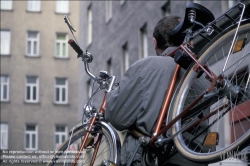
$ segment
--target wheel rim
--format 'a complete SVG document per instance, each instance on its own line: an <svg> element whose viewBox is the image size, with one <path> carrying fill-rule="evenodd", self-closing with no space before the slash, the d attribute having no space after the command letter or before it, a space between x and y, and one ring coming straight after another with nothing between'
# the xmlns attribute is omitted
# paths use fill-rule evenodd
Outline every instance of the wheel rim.
<svg viewBox="0 0 250 166"><path fill-rule="evenodd" d="M97 144L98 137L102 135L102 136L99 149L97 155L96 154L96 159L93 165L96 166L100 166L102 162L102 161L104 161L108 162L110 158L110 138L108 138L106 130L102 130L103 134L98 134L90 135L87 140L87 146L85 146L78 161L78 165L90 165L92 157L94 153L94 148ZM64 154L58 154L58 158L59 157L54 165L60 164L71 165L74 160L81 143L81 139L78 139L86 134L85 133L85 132L81 130L81 131L74 136L72 136L72 138L71 142L74 142L72 147L72 143L69 148L68 146L68 142L60 148L63 153ZM69 149L66 152L65 149Z"/></svg>
<svg viewBox="0 0 250 166"><path fill-rule="evenodd" d="M227 100L234 102L229 102L229 111L222 117L223 110L219 111L206 122L198 126L189 133L187 132L179 135L174 139L178 149L180 149L185 156L192 159L201 160L209 160L218 157L218 154L228 150L233 149L239 145L238 141L249 139L250 117L248 114L250 107L249 108L250 100L250 88L249 83L246 85L249 79L250 67L250 39L249 24L243 27L237 38L237 41L243 38L246 38L244 47L241 51L234 53L231 57L224 73L225 79L236 87L245 88L245 92L238 92L239 96L234 97L235 98L242 96L240 101L234 101L232 92L226 95ZM187 104L189 104L210 86L210 83L203 78L194 81L193 79L197 74L193 72L188 75L189 79L184 81L184 85L180 90L182 93L177 98L179 99L178 104L174 109L175 111L174 116L179 114ZM201 57L201 64L205 63L216 75L220 75L223 67L222 63L225 62L227 54L226 54L225 50L229 50L230 44L231 38L232 40L233 30L229 36L222 39L219 39L214 48L204 53L204 56L209 52L212 54L205 56ZM209 130L219 132L220 139L215 151L210 147L210 151L202 146L201 145L208 130L204 134L199 136L195 139L189 137L195 137L194 134L198 135L197 133L202 127L210 125L212 121L221 116L222 116ZM225 105L225 98L221 97L219 101L203 112L211 112L218 105ZM182 119L182 122L178 121L174 127L173 133L175 133L181 129L181 125L186 124L183 122L189 118ZM243 105L248 110L243 112L242 111ZM222 124L231 124L231 127L227 125ZM224 130L221 126L225 126ZM236 109L235 105L239 106ZM226 133L227 131L231 132Z"/></svg>

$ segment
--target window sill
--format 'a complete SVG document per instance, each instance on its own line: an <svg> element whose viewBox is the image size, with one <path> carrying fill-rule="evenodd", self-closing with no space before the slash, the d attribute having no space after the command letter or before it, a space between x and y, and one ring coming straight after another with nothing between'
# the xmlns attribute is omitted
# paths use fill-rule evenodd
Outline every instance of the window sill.
<svg viewBox="0 0 250 166"><path fill-rule="evenodd" d="M41 56L39 55L29 55L25 54L25 57L28 58L41 58Z"/></svg>
<svg viewBox="0 0 250 166"><path fill-rule="evenodd" d="M24 104L39 105L40 105L40 102L34 102L28 101L24 101Z"/></svg>
<svg viewBox="0 0 250 166"><path fill-rule="evenodd" d="M55 11L54 13L60 15L70 15L70 13L68 12L59 12Z"/></svg>
<svg viewBox="0 0 250 166"><path fill-rule="evenodd" d="M26 10L27 13L42 13L42 11L36 11Z"/></svg>
<svg viewBox="0 0 250 166"><path fill-rule="evenodd" d="M11 54L0 54L1 57L11 57Z"/></svg>
<svg viewBox="0 0 250 166"><path fill-rule="evenodd" d="M90 48L93 42L89 43L87 46L87 50L90 50Z"/></svg>
<svg viewBox="0 0 250 166"><path fill-rule="evenodd" d="M67 60L71 59L68 57L58 57L54 56L54 60L55 59Z"/></svg>
<svg viewBox="0 0 250 166"><path fill-rule="evenodd" d="M113 17L109 18L110 19L106 21L107 26L110 22L111 22L112 18Z"/></svg>
<svg viewBox="0 0 250 166"><path fill-rule="evenodd" d="M53 104L57 106L69 106L71 104L67 103L60 103L54 102Z"/></svg>
<svg viewBox="0 0 250 166"><path fill-rule="evenodd" d="M3 103L10 103L10 100L1 100L0 102Z"/></svg>
<svg viewBox="0 0 250 166"><path fill-rule="evenodd" d="M0 11L14 12L13 11L13 9L1 9Z"/></svg>

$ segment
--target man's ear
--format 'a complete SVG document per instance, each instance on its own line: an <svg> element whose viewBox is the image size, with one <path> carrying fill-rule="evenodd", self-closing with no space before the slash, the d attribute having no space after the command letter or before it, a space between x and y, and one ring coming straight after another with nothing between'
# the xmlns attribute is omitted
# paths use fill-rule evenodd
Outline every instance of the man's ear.
<svg viewBox="0 0 250 166"><path fill-rule="evenodd" d="M156 39L153 37L154 47L156 51L158 48Z"/></svg>

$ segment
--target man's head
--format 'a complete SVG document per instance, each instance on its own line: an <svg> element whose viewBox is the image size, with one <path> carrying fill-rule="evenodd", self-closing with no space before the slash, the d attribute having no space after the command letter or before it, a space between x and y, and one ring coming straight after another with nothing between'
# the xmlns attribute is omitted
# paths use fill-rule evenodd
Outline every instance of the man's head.
<svg viewBox="0 0 250 166"><path fill-rule="evenodd" d="M177 16L166 16L159 21L154 29L153 35L153 39L155 46L156 54L159 55L167 48L171 46L174 46L170 39L170 35L172 30L180 23L181 19L181 17Z"/></svg>

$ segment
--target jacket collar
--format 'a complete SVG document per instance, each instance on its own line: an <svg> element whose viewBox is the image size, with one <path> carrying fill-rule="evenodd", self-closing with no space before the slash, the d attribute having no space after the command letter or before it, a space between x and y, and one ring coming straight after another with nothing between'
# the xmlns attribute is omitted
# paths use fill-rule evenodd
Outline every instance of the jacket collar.
<svg viewBox="0 0 250 166"><path fill-rule="evenodd" d="M177 48L178 47L168 47L168 48L164 50L162 54L159 56L165 56Z"/></svg>

